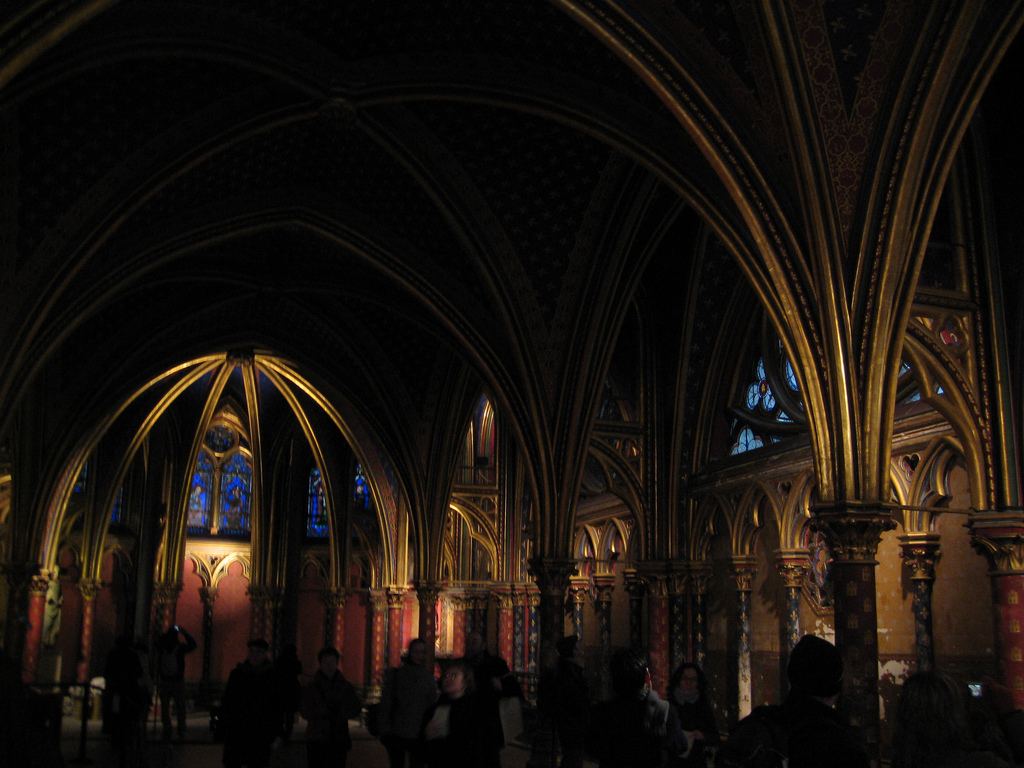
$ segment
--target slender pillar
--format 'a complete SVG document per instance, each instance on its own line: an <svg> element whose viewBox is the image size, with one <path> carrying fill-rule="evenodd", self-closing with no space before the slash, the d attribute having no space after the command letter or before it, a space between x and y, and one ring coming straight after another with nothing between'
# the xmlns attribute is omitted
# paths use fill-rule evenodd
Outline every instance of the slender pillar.
<svg viewBox="0 0 1024 768"><path fill-rule="evenodd" d="M629 636L630 646L637 649L643 649L643 600L647 590L647 585L635 569L627 569L624 575L624 584L629 597Z"/></svg>
<svg viewBox="0 0 1024 768"><path fill-rule="evenodd" d="M875 556L882 534L896 526L890 514L875 506L847 504L839 507L819 508L811 522L811 529L821 531L828 537L833 553L832 577L835 584L835 643L844 660L844 700L852 726L863 728L869 756L876 763L879 759L880 719L879 698Z"/></svg>
<svg viewBox="0 0 1024 768"><path fill-rule="evenodd" d="M468 633L467 622L467 613L469 609L469 599L462 591L450 591L447 597L452 626L452 641L451 656L456 659L465 655L466 643L466 637Z"/></svg>
<svg viewBox="0 0 1024 768"><path fill-rule="evenodd" d="M615 579L614 574L598 574L593 577L594 587L594 607L598 630L598 637L599 653L596 663L597 695L595 700L605 700L611 696L609 673L612 643L611 638L611 608Z"/></svg>
<svg viewBox="0 0 1024 768"><path fill-rule="evenodd" d="M670 607L670 658L669 667L670 671L674 671L687 660L687 630L689 617L687 595L688 574L684 571L673 570L669 577L668 584Z"/></svg>
<svg viewBox="0 0 1024 768"><path fill-rule="evenodd" d="M1017 706L1024 707L1024 509L1011 509L1002 511L984 511L972 515L969 525L973 536L972 545L987 557L989 563L994 607L996 614L997 644L1003 683L1013 690Z"/></svg>
<svg viewBox="0 0 1024 768"><path fill-rule="evenodd" d="M402 617L405 605L406 589L402 587L389 587L386 595L388 610L386 648L387 668L394 667L400 665L403 647L402 626Z"/></svg>
<svg viewBox="0 0 1024 768"><path fill-rule="evenodd" d="M415 587L419 610L418 636L426 643L428 655L426 664L429 669L433 667L436 650L437 630L437 611L438 599L441 591L439 585L433 582L418 582Z"/></svg>
<svg viewBox="0 0 1024 768"><path fill-rule="evenodd" d="M751 643L751 594L753 581L756 570L756 562L750 557L740 556L733 558L730 564L732 576L736 583L737 617L737 680L738 698L737 717L741 719L750 713L752 696L751 659L752 650Z"/></svg>
<svg viewBox="0 0 1024 768"><path fill-rule="evenodd" d="M900 536L901 556L911 571L911 578L914 590L913 601L913 610L915 622L915 640L917 655L917 666L919 671L932 671L935 665L934 640L932 614L932 595L935 578L935 566L941 555L939 534L931 533L911 533Z"/></svg>
<svg viewBox="0 0 1024 768"><path fill-rule="evenodd" d="M513 650L512 654L514 661L510 663L514 672L518 673L521 680L527 680L528 662L527 651L528 647L527 628L529 594L524 585L514 588L513 597Z"/></svg>
<svg viewBox="0 0 1024 768"><path fill-rule="evenodd" d="M669 667L670 632L670 604L671 600L669 592L670 574L665 563L643 563L641 573L647 587L647 612L648 618L647 649L648 665L653 689L664 698L667 692L668 682L671 671Z"/></svg>
<svg viewBox="0 0 1024 768"><path fill-rule="evenodd" d="M701 562L690 562L689 567L689 585L691 600L691 659L703 669L707 659L707 620L706 599L708 584L711 574L711 565Z"/></svg>
<svg viewBox="0 0 1024 768"><path fill-rule="evenodd" d="M25 682L33 682L37 675L40 651L42 646L43 626L47 593L50 579L47 575L40 574L32 577L29 585L28 614L28 625L26 630L23 660L23 678Z"/></svg>
<svg viewBox="0 0 1024 768"><path fill-rule="evenodd" d="M91 678L92 647L96 600L103 585L102 581L94 579L81 579L78 586L83 598L82 609L82 618L79 657L76 680L80 684L87 684Z"/></svg>
<svg viewBox="0 0 1024 768"><path fill-rule="evenodd" d="M323 646L328 647L333 647L342 655L344 651L345 627L344 615L348 596L348 589L339 589L335 590L325 590L322 596L325 606L324 637Z"/></svg>
<svg viewBox="0 0 1024 768"><path fill-rule="evenodd" d="M786 599L785 630L786 644L786 659L803 634L801 623L801 599L803 583L810 566L807 550L777 550L775 564L784 584Z"/></svg>
<svg viewBox="0 0 1024 768"><path fill-rule="evenodd" d="M370 655L371 665L370 685L367 696L372 700L378 700L381 694L383 678L386 668L386 648L388 609L388 599L385 590L371 589L369 593L372 614L371 625L371 642Z"/></svg>
<svg viewBox="0 0 1024 768"><path fill-rule="evenodd" d="M530 683L528 689L528 698L535 702L537 698L537 682L539 678L540 667L539 663L540 647L540 595L535 585L527 589L526 605L528 629L526 647L526 668Z"/></svg>
<svg viewBox="0 0 1024 768"><path fill-rule="evenodd" d="M0 567L8 585L8 600L6 618L2 639L4 648L11 658L25 659L25 646L29 627L28 621L30 597L34 577L39 574L39 566L35 563L9 561L0 563Z"/></svg>
<svg viewBox="0 0 1024 768"><path fill-rule="evenodd" d="M546 768L554 763L556 753L555 732L550 694L557 663L556 641L564 635L562 619L565 599L570 577L577 572L576 560L548 558L533 558L529 564L529 570L539 589L540 604L538 612L540 636L539 651L540 664L538 690L538 716L528 768Z"/></svg>
<svg viewBox="0 0 1024 768"><path fill-rule="evenodd" d="M586 599L590 592L590 579L585 576L574 576L570 578L569 591L572 607L572 618L573 632L577 636L582 647L584 636L584 619L583 610Z"/></svg>
<svg viewBox="0 0 1024 768"><path fill-rule="evenodd" d="M203 647L202 660L202 669L200 685L200 696L204 701L208 699L212 691L212 653L214 642L214 606L218 593L218 589L214 587L204 587L198 590L203 607L202 630Z"/></svg>
<svg viewBox="0 0 1024 768"><path fill-rule="evenodd" d="M513 656L514 652L513 642L514 634L514 624L513 613L514 599L511 589L504 587L492 593L498 607L498 627L497 650L498 655L509 663L511 671L515 669Z"/></svg>

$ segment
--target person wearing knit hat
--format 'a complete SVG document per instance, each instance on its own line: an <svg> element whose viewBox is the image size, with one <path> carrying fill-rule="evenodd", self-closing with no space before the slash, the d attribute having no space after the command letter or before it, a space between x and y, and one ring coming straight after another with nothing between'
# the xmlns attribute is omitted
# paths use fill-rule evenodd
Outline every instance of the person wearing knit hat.
<svg viewBox="0 0 1024 768"><path fill-rule="evenodd" d="M844 666L841 653L832 643L820 637L808 634L802 637L790 653L787 668L790 689L782 705L760 706L737 724L716 757L716 768L727 768L756 764L767 755L777 757L774 764L797 768L817 768L824 765L833 768L867 768L871 764L861 735L846 724L837 705L843 688Z"/></svg>
<svg viewBox="0 0 1024 768"><path fill-rule="evenodd" d="M820 698L831 698L840 694L842 689L844 669L841 655L836 647L828 641L814 635L809 634L802 637L791 652L787 668L787 675L791 688L807 695Z"/></svg>

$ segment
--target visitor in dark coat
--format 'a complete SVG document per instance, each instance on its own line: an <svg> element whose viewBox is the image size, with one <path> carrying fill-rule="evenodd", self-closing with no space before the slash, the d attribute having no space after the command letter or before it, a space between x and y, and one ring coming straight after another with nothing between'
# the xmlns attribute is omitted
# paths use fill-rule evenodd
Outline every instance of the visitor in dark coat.
<svg viewBox="0 0 1024 768"><path fill-rule="evenodd" d="M500 725L496 710L482 706L472 667L463 659L458 659L447 666L442 676L442 691L440 699L427 710L421 732L422 750L428 768L478 768L498 764L500 744Z"/></svg>
<svg viewBox="0 0 1024 768"><path fill-rule="evenodd" d="M488 739L495 739L498 746L491 759L490 755L487 762L478 768L500 768L500 750L505 746L505 742L499 711L499 702L502 697L522 697L522 690L505 660L489 652L482 634L477 631L470 631L466 637L466 652L463 659L471 668L474 675L477 698L480 706L488 711L486 721L488 727L492 724L496 725L496 733L488 735Z"/></svg>
<svg viewBox="0 0 1024 768"><path fill-rule="evenodd" d="M896 714L892 768L1012 768L1024 764L1024 712L1017 708L1012 691L987 678L983 686L983 698L991 710L991 716L1002 737L995 742L989 737L983 745L971 727L968 715L967 689L947 675L936 671L924 671L913 674L904 682Z"/></svg>
<svg viewBox="0 0 1024 768"><path fill-rule="evenodd" d="M559 656L555 676L555 724L562 756L560 768L583 768L584 742L591 703L588 684L584 676L582 644L576 634L561 638L555 645Z"/></svg>
<svg viewBox="0 0 1024 768"><path fill-rule="evenodd" d="M635 650L620 650L613 655L610 666L613 700L599 703L593 707L586 742L588 752L598 759L600 768L662 768L668 765L668 759L688 755L689 743L680 725L675 711L652 690L646 658Z"/></svg>
<svg viewBox="0 0 1024 768"><path fill-rule="evenodd" d="M389 768L405 768L407 758L409 768L423 768L423 758L419 751L420 746L419 737L426 711L438 700L438 687L432 669L427 667L428 649L425 641L418 638L410 642L403 664L388 671L385 679L380 703L381 739L388 752Z"/></svg>
<svg viewBox="0 0 1024 768"><path fill-rule="evenodd" d="M306 737L308 764L309 768L344 768L352 743L349 727L349 720L358 716L363 707L352 685L338 669L340 654L334 647L326 647L318 653L319 668L303 691L301 713L307 721Z"/></svg>
<svg viewBox="0 0 1024 768"><path fill-rule="evenodd" d="M719 734L714 713L710 704L705 676L700 668L694 663L682 663L670 678L668 689L668 698L679 719L681 727L689 736L693 745L687 758L674 758L671 762L672 768L706 768L706 750L717 747L719 740Z"/></svg>
<svg viewBox="0 0 1024 768"><path fill-rule="evenodd" d="M224 738L223 763L227 768L264 768L268 765L272 744L279 733L282 716L281 697L273 664L269 658L269 645L265 640L255 639L248 642L248 657L230 673L222 701L221 710Z"/></svg>
<svg viewBox="0 0 1024 768"><path fill-rule="evenodd" d="M284 743L289 743L294 728L295 720L301 701L302 686L300 682L303 666L297 655L297 647L293 644L285 644L274 662L274 666L281 692L282 698L283 717L280 735Z"/></svg>

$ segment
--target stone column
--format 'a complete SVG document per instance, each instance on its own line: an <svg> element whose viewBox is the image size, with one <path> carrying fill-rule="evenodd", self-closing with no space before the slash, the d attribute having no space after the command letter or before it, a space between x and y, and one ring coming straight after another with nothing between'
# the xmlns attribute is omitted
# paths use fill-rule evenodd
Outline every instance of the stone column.
<svg viewBox="0 0 1024 768"><path fill-rule="evenodd" d="M345 625L344 618L346 602L349 594L347 589L324 590L322 597L325 607L324 630L324 637L322 645L326 647L333 647L342 655L344 651L344 634Z"/></svg>
<svg viewBox="0 0 1024 768"><path fill-rule="evenodd" d="M528 671L528 658L527 654L528 644L528 613L529 593L525 587L516 587L513 593L513 648L512 655L515 662L509 662L514 672L518 672L524 680Z"/></svg>
<svg viewBox="0 0 1024 768"><path fill-rule="evenodd" d="M203 650L202 657L202 669L200 685L200 699L208 701L212 692L212 652L214 641L214 606L218 593L218 589L213 587L201 587L199 593L203 608L202 629Z"/></svg>
<svg viewBox="0 0 1024 768"><path fill-rule="evenodd" d="M280 599L280 591L272 587L264 585L250 585L247 590L251 606L251 638L260 638L266 640L273 649L275 640L274 632L275 618Z"/></svg>
<svg viewBox="0 0 1024 768"><path fill-rule="evenodd" d="M786 658L803 635L801 621L801 599L803 582L810 567L807 550L777 550L775 564L784 584L786 599L785 618Z"/></svg>
<svg viewBox="0 0 1024 768"><path fill-rule="evenodd" d="M880 723L879 698L875 556L882 534L896 526L889 513L877 507L848 504L839 507L819 508L811 522L812 529L823 532L830 541L833 555L832 577L835 585L835 643L844 658L844 701L852 726L863 728L870 758L877 762L879 757Z"/></svg>
<svg viewBox="0 0 1024 768"><path fill-rule="evenodd" d="M535 702L537 698L537 685L540 668L539 658L541 641L539 611L540 613L540 595L536 586L532 585L527 589L526 604L528 631L526 641L526 668L529 678L529 689L528 697Z"/></svg>
<svg viewBox="0 0 1024 768"><path fill-rule="evenodd" d="M401 657L403 648L402 625L402 618L407 590L402 587L389 587L386 596L388 609L386 647L386 668L398 666L401 662Z"/></svg>
<svg viewBox="0 0 1024 768"><path fill-rule="evenodd" d="M528 768L546 768L554 763L556 753L555 734L550 693L557 664L556 642L563 636L563 615L566 593L571 576L577 572L577 560L538 557L529 561L529 570L539 589L540 602L538 611L539 627L539 651L538 716Z"/></svg>
<svg viewBox="0 0 1024 768"><path fill-rule="evenodd" d="M911 578L914 590L913 603L913 610L915 622L915 640L917 655L917 667L919 671L932 671L935 666L934 641L932 615L932 595L935 578L935 566L940 557L940 535L935 533L910 533L899 536L901 556L911 571Z"/></svg>
<svg viewBox="0 0 1024 768"><path fill-rule="evenodd" d="M648 603L647 607L648 617L647 648L648 665L653 689L664 699L667 693L668 682L671 671L669 667L670 637L670 615L669 572L664 563L644 563L642 573L647 586Z"/></svg>
<svg viewBox="0 0 1024 768"><path fill-rule="evenodd" d="M447 598L452 625L452 639L451 658L458 658L465 655L467 630L467 613L470 607L470 601L464 592L452 590L448 593Z"/></svg>
<svg viewBox="0 0 1024 768"><path fill-rule="evenodd" d="M647 585L635 569L627 569L624 574L624 585L629 597L629 642L631 647L638 649L644 649L643 636L643 600L647 590Z"/></svg>
<svg viewBox="0 0 1024 768"><path fill-rule="evenodd" d="M750 600L754 576L756 572L756 562L752 557L740 556L732 558L730 564L732 576L736 583L737 615L737 678L738 700L737 718L741 719L751 712L751 629Z"/></svg>
<svg viewBox="0 0 1024 768"><path fill-rule="evenodd" d="M428 655L426 664L428 668L433 668L436 650L437 630L437 603L441 591L440 586L433 582L418 582L415 587L419 610L418 636L426 643Z"/></svg>
<svg viewBox="0 0 1024 768"><path fill-rule="evenodd" d="M585 576L574 576L570 578L569 593L572 605L572 615L573 633L577 635L582 647L584 640L584 621L583 610L586 599L590 592L590 579Z"/></svg>
<svg viewBox="0 0 1024 768"><path fill-rule="evenodd" d="M80 684L87 684L91 678L92 642L96 599L103 586L102 581L94 579L81 579L78 586L83 598L82 609L82 620L80 641L79 660L77 668L76 681Z"/></svg>
<svg viewBox="0 0 1024 768"><path fill-rule="evenodd" d="M701 562L690 562L689 567L689 576L688 580L691 599L691 657L694 662L703 669L707 659L707 622L706 599L708 584L711 574L711 565Z"/></svg>
<svg viewBox="0 0 1024 768"><path fill-rule="evenodd" d="M29 584L28 599L28 624L25 634L22 675L25 682L33 682L36 678L39 662L39 656L42 644L42 638L46 599L50 578L46 575L37 575L32 577Z"/></svg>
<svg viewBox="0 0 1024 768"><path fill-rule="evenodd" d="M515 673L515 665L513 641L514 635L514 626L513 611L514 599L510 588L504 587L494 591L493 595L498 607L498 622L497 654L503 659L507 661L511 670Z"/></svg>
<svg viewBox="0 0 1024 768"><path fill-rule="evenodd" d="M153 603L154 611L154 634L158 636L173 627L176 623L176 606L179 595L183 588L183 584L177 583L162 582L154 585Z"/></svg>
<svg viewBox="0 0 1024 768"><path fill-rule="evenodd" d="M673 571L669 576L668 585L670 604L670 661L669 665L670 673L675 670L688 659L687 637L688 618L689 620L687 598L688 574L683 571Z"/></svg>
<svg viewBox="0 0 1024 768"><path fill-rule="evenodd" d="M386 668L386 648L388 609L388 599L385 590L379 589L370 589L369 594L372 615L371 622L370 655L370 684L367 693L367 697L372 700L379 700L381 694L383 678Z"/></svg>
<svg viewBox="0 0 1024 768"><path fill-rule="evenodd" d="M611 639L611 607L615 581L614 574L598 574L593 577L594 589L594 608L597 622L599 653L596 663L596 678L598 682L595 700L605 700L611 696L609 670L612 644Z"/></svg>
<svg viewBox="0 0 1024 768"><path fill-rule="evenodd" d="M1017 706L1024 708L1024 598L1024 511L1018 508L1001 511L982 511L971 516L969 524L973 538L972 543L989 561L996 615L997 646L1004 684L1013 690Z"/></svg>

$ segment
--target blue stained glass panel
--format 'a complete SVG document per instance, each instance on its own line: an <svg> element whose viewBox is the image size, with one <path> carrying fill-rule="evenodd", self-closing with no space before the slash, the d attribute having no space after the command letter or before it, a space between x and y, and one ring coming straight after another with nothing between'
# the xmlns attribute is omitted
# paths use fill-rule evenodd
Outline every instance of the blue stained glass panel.
<svg viewBox="0 0 1024 768"><path fill-rule="evenodd" d="M314 468L310 471L307 507L307 536L313 538L326 538L329 532L322 478L318 468Z"/></svg>
<svg viewBox="0 0 1024 768"><path fill-rule="evenodd" d="M364 508L369 508L370 494L365 475L362 470L361 465L357 465L354 483L353 498L356 503L361 503Z"/></svg>
<svg viewBox="0 0 1024 768"><path fill-rule="evenodd" d="M220 490L220 518L218 528L221 534L247 534L250 529L250 502L252 478L252 467L249 459L241 453L235 453L222 466Z"/></svg>
<svg viewBox="0 0 1024 768"><path fill-rule="evenodd" d="M204 451L200 451L193 475L188 504L187 517L187 527L190 532L209 532L211 521L210 517L211 503L211 489L213 481L214 466L210 458Z"/></svg>

